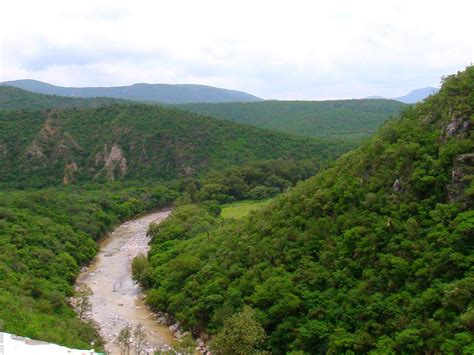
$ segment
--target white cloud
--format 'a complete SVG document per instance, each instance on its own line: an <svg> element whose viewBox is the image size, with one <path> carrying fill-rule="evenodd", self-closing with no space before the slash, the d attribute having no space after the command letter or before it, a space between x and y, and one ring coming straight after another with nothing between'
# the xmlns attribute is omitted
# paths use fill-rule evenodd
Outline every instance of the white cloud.
<svg viewBox="0 0 474 355"><path fill-rule="evenodd" d="M375 94L390 96L400 95L413 88L438 84L440 76L459 70L474 61L473 46L474 33L470 18L474 8L470 0L454 0L447 2L400 0L392 3L366 0L318 1L295 0L291 1L217 1L209 0L191 1L99 0L94 1L16 0L3 4L0 15L0 80L32 78L62 85L78 86L123 85L138 82L199 83L247 91L266 98L297 98L301 99L359 97Z"/></svg>

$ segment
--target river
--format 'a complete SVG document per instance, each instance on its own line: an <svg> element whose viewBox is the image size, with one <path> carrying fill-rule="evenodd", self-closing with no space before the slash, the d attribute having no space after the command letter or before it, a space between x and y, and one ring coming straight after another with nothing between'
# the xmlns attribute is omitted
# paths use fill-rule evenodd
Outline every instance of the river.
<svg viewBox="0 0 474 355"><path fill-rule="evenodd" d="M93 292L90 301L92 305L92 312L91 317L99 324L103 337L106 342L106 351L111 354L120 354L119 350L113 342L120 331L127 323L134 327L140 323L145 327L147 334L147 350L155 349L166 350L173 344L174 336L167 326L159 323L154 315L143 302L143 295L139 286L134 283L131 277L131 261L135 255L148 252L148 239L146 232L151 222L158 223L167 217L171 211L163 210L127 222L119 226L100 243L100 251L90 266L79 275L77 285L85 284L89 286Z"/></svg>

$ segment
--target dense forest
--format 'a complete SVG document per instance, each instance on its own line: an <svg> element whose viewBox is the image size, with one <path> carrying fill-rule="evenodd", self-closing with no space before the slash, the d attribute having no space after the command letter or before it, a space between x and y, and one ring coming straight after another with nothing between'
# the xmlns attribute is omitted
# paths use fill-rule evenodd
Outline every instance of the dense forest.
<svg viewBox="0 0 474 355"><path fill-rule="evenodd" d="M78 271L97 253L99 240L118 223L148 211L173 204L176 209L166 221L149 229L153 245L148 257L134 261L133 276L146 289L147 301L154 309L166 312L197 336L211 335L210 347L215 354L267 352L340 353L469 353L474 351L474 256L472 207L474 164L471 130L474 111L474 67L445 79L441 91L422 104L405 107L399 119L386 122L376 135L334 163L330 162L401 108L376 106L366 122L354 115L350 121L328 114L322 140L267 131L171 108L101 99L74 99L35 94L0 86L0 252L0 321L7 332L78 348L88 348L93 340L98 349L103 344L94 323L81 321L68 302ZM275 198L242 220L225 219L220 216L222 204L244 200L262 200ZM335 140L352 124L355 132L349 139ZM378 115L386 109L383 120Z"/></svg>
<svg viewBox="0 0 474 355"><path fill-rule="evenodd" d="M201 114L273 130L297 134L327 138L336 138L351 142L358 142L362 139L370 136L389 118L397 115L405 105L397 101L381 99L362 99L358 100L301 101L283 101L243 102L212 104L183 104L176 107Z"/></svg>
<svg viewBox="0 0 474 355"><path fill-rule="evenodd" d="M318 159L303 160L285 159L275 159L256 162L231 168L221 171L211 171L201 178L187 178L176 180L172 185L180 194L178 204L209 202L223 204L243 200L262 200L270 198L286 191L297 183L312 176L319 170L330 164L329 162L322 162Z"/></svg>
<svg viewBox="0 0 474 355"><path fill-rule="evenodd" d="M82 322L68 303L67 298L73 296L73 285L81 267L87 264L95 255L98 249L97 241L121 221L126 220L148 210L168 205L175 199L176 193L163 187L129 188L116 183L113 184L80 188L47 189L35 191L0 192L0 288L0 314L3 330L11 333L78 348L89 349L91 341L95 342L97 348L101 347L102 342L94 325L88 322Z"/></svg>
<svg viewBox="0 0 474 355"><path fill-rule="evenodd" d="M99 240L120 222L164 205L204 202L216 215L220 209L217 204L250 198L262 199L274 196L310 176L347 148L330 142L279 134L216 120L173 109L117 102L107 99L79 99L35 94L9 87L0 87L0 116L1 182L8 190L0 193L0 314L1 326L7 332L77 348L88 348L92 340L100 350L102 341L94 324L80 320L67 301L74 293L74 282L81 267L87 264L97 252ZM204 168L198 174L191 170L178 173L175 165L191 168L193 163Z"/></svg>
<svg viewBox="0 0 474 355"><path fill-rule="evenodd" d="M264 130L231 122L223 121L172 108L145 105L114 104L91 109L74 109L35 111L20 110L14 111L0 111L0 156L0 186L21 188L28 187L41 187L79 182L101 182L113 180L137 181L141 184L146 181L167 180L186 177L199 176L211 170L220 170L256 161L281 158L292 159L314 159L322 162L333 158L348 150L349 146L341 142L323 139L307 138Z"/></svg>
<svg viewBox="0 0 474 355"><path fill-rule="evenodd" d="M81 321L68 303L68 298L74 295L73 285L81 266L86 265L95 255L98 249L98 241L117 224L145 212L175 203L179 205L194 202L203 202L216 216L220 210L219 204L249 198L267 198L287 189L298 181L314 174L319 167L314 161L299 161L279 159L261 162L210 173L208 177L180 179L168 182L166 186L153 184L138 186L136 182L115 182L91 184L78 184L34 190L0 192L0 252L2 256L0 263L0 324L7 332L77 348L88 348L92 340L98 350L103 344L94 323Z"/></svg>
<svg viewBox="0 0 474 355"><path fill-rule="evenodd" d="M473 208L474 145L471 132L474 116L474 66L444 79L441 91L421 104L405 109L399 119L386 123L375 136L358 148L339 159L334 166L301 183L276 199L268 206L239 221L223 221L216 210L205 204L180 206L164 223L151 227L152 247L147 263L142 261L134 269L135 278L147 289L147 301L155 309L168 312L196 334L208 333L215 336L218 345L236 352L243 347L246 352L270 351L276 355L298 350L306 353L353 354L435 353L466 354L474 352L474 215ZM245 341L236 341L228 331L232 326L237 334L245 335ZM254 335L246 333L244 320L248 320Z"/></svg>

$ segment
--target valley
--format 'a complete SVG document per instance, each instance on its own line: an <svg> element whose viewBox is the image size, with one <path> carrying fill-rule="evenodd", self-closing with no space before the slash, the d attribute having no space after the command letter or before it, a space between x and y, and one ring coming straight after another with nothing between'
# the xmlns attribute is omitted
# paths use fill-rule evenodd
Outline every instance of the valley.
<svg viewBox="0 0 474 355"><path fill-rule="evenodd" d="M166 324L160 324L157 319L148 309L143 300L143 295L138 285L132 281L131 262L134 257L141 254L146 254L148 250L148 239L146 235L150 223L159 223L170 214L170 210L163 211L152 213L127 222L117 227L99 244L100 249L92 264L78 276L77 287L87 285L93 293L89 298L91 305L90 317L99 325L101 333L106 341L105 349L112 353L121 351L114 342L121 330L128 324L134 328L139 324L143 326L146 336L144 350L151 352L158 351L170 351L174 342L174 336Z"/></svg>
<svg viewBox="0 0 474 355"><path fill-rule="evenodd" d="M474 355L474 102L473 1L311 1L202 0L198 1L93 1L2 1L0 29L0 355Z"/></svg>
<svg viewBox="0 0 474 355"><path fill-rule="evenodd" d="M146 330L150 348L177 353L193 352L204 339L212 354L295 353L321 354L470 353L473 345L474 293L473 195L474 167L472 130L474 110L474 66L444 78L440 91L415 106L384 100L367 100L206 103L167 106L101 98L73 98L38 94L0 86L0 319L6 332L79 349L94 349L118 354L117 338L131 346L137 337L123 331L142 322ZM189 335L178 341L152 314L166 314L170 324L176 324Z"/></svg>

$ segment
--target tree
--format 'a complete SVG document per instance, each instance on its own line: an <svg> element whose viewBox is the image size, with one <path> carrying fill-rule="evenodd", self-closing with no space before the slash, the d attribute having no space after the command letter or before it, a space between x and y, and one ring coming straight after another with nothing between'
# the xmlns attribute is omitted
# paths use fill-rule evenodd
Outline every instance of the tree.
<svg viewBox="0 0 474 355"><path fill-rule="evenodd" d="M119 333L114 342L119 348L121 352L121 354L125 355L129 355L130 353L130 348L132 341L132 328L128 323Z"/></svg>
<svg viewBox="0 0 474 355"><path fill-rule="evenodd" d="M147 335L146 336L146 331L143 325L139 323L136 326L133 333L134 347L135 352L137 355L141 355L143 351L144 352L145 348Z"/></svg>
<svg viewBox="0 0 474 355"><path fill-rule="evenodd" d="M213 354L250 354L256 352L265 339L265 331L255 318L255 313L253 309L246 305L242 310L242 311L233 315L226 320L220 332L215 336L210 345L211 350Z"/></svg>
<svg viewBox="0 0 474 355"><path fill-rule="evenodd" d="M143 287L148 288L150 285L150 281L148 275L149 263L147 258L144 254L139 254L133 259L132 264L132 276L133 280L140 284Z"/></svg>
<svg viewBox="0 0 474 355"><path fill-rule="evenodd" d="M196 346L196 342L195 342L190 334L188 334L180 339L178 343L175 347L175 349L179 354L188 355L193 355L195 352Z"/></svg>
<svg viewBox="0 0 474 355"><path fill-rule="evenodd" d="M92 305L90 301L90 297L93 293L91 289L88 285L84 284L77 289L75 296L75 307L80 319L83 321L87 320L88 314L92 309Z"/></svg>

